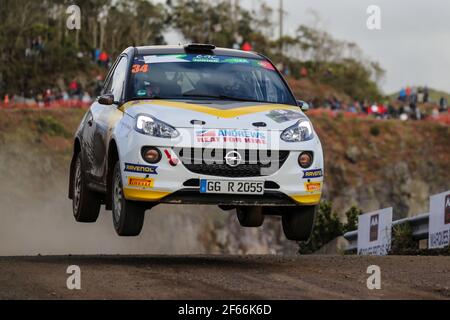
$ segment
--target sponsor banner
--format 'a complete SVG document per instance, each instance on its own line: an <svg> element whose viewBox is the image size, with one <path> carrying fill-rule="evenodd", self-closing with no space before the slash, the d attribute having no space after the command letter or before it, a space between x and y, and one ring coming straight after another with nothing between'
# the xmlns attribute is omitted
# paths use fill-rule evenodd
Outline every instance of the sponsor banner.
<svg viewBox="0 0 450 320"><path fill-rule="evenodd" d="M143 165L130 163L126 163L124 164L125 168L124 171L126 172L130 172L148 174L157 174L157 166Z"/></svg>
<svg viewBox="0 0 450 320"><path fill-rule="evenodd" d="M323 172L322 169L315 169L311 170L304 170L303 173L303 178L318 178L323 176Z"/></svg>
<svg viewBox="0 0 450 320"><path fill-rule="evenodd" d="M449 191L435 195L430 197L429 228L429 237L428 246L430 249L441 248L446 247L450 245L450 189Z"/></svg>
<svg viewBox="0 0 450 320"><path fill-rule="evenodd" d="M196 142L205 143L219 142L222 143L243 143L248 144L267 145L267 136L266 132L260 131L249 130L231 129L202 129L195 131L195 136Z"/></svg>
<svg viewBox="0 0 450 320"><path fill-rule="evenodd" d="M132 177L128 177L128 184L129 186L138 187L153 188L154 183L154 179L150 178Z"/></svg>
<svg viewBox="0 0 450 320"><path fill-rule="evenodd" d="M142 57L139 56L135 58L135 62L140 63L150 64L161 63L211 63L234 64L248 65L265 69L272 71L276 71L272 64L265 60L251 59L229 56L216 55L194 54L162 54L160 55L146 55Z"/></svg>
<svg viewBox="0 0 450 320"><path fill-rule="evenodd" d="M321 190L321 182L308 182L303 185L305 185L305 189L309 192L317 192Z"/></svg>
<svg viewBox="0 0 450 320"><path fill-rule="evenodd" d="M392 227L392 207L360 215L358 219L358 255L387 255L390 250L391 245Z"/></svg>

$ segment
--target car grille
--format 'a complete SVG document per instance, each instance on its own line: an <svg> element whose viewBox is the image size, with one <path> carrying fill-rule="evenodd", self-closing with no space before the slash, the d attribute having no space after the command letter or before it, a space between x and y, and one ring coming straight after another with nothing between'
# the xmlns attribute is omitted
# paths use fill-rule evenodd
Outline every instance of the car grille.
<svg viewBox="0 0 450 320"><path fill-rule="evenodd" d="M225 177L253 177L271 175L280 169L289 155L289 151L278 151L264 150L260 151L254 150L234 150L239 153L242 159L241 164L234 167L226 164L225 157L228 152L233 150L219 149L209 149L205 148L201 149L189 148L175 148L174 150L185 167L190 171L198 174Z"/></svg>

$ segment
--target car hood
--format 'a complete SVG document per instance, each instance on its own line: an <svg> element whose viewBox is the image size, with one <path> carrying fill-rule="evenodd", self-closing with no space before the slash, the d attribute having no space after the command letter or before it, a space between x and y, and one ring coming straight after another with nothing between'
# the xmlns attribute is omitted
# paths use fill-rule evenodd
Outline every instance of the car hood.
<svg viewBox="0 0 450 320"><path fill-rule="evenodd" d="M120 109L132 117L142 114L150 115L177 128L192 128L194 120L201 122L203 128L222 128L245 129L254 128L262 124L254 124L259 122L267 124L263 129L274 130L283 130L292 125L301 119L308 119L299 107L289 105L251 102L227 101L216 101L206 100L202 101L182 100L140 100L128 102L121 106Z"/></svg>

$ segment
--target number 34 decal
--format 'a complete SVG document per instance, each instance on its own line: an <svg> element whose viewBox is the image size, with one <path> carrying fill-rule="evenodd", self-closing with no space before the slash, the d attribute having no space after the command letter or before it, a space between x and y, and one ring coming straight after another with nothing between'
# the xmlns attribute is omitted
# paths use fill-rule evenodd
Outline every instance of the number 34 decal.
<svg viewBox="0 0 450 320"><path fill-rule="evenodd" d="M134 64L132 67L132 73L144 73L148 72L148 64L138 65L140 64Z"/></svg>

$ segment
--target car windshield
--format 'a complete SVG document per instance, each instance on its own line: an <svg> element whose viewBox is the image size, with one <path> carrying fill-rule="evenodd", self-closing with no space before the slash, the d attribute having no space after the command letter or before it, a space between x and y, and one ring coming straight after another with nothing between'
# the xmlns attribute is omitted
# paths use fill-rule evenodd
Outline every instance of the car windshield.
<svg viewBox="0 0 450 320"><path fill-rule="evenodd" d="M166 54L164 55L139 55L135 56L130 72L126 96L127 100L140 99L178 99L201 100L212 99L263 102L295 105L295 99L271 63L266 60L217 55L184 54L172 55Z"/></svg>

